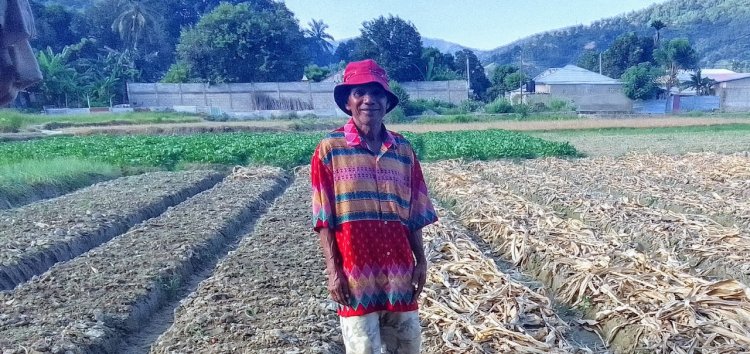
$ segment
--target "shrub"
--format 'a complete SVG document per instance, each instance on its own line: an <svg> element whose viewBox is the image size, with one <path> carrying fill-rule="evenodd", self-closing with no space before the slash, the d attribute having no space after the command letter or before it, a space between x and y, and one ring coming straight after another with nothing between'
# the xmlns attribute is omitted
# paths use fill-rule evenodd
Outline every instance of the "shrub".
<svg viewBox="0 0 750 354"><path fill-rule="evenodd" d="M522 118L526 118L532 110L532 107L527 104L517 104L512 106L513 112L520 115Z"/></svg>
<svg viewBox="0 0 750 354"><path fill-rule="evenodd" d="M549 109L552 111L556 112L571 111L575 111L574 107L567 102L562 100L554 99L549 102Z"/></svg>
<svg viewBox="0 0 750 354"><path fill-rule="evenodd" d="M404 109L400 106L398 106L395 108L385 116L385 118L386 122L393 123L403 123L412 121L412 120L408 118L404 111Z"/></svg>
<svg viewBox="0 0 750 354"><path fill-rule="evenodd" d="M493 114L506 113L510 113L514 112L514 108L508 100L504 98L499 98L494 101L490 103L485 106L485 112Z"/></svg>
<svg viewBox="0 0 750 354"><path fill-rule="evenodd" d="M399 104L402 108L407 107L410 103L410 98L408 94L398 82L392 80L388 82L392 92L397 96L399 100Z"/></svg>
<svg viewBox="0 0 750 354"><path fill-rule="evenodd" d="M457 107L453 103L432 99L428 100L424 99L418 99L409 102L408 104L404 106L405 111L406 115L418 115L423 113L427 111L431 111L435 112L439 114L445 114L450 110L451 110Z"/></svg>

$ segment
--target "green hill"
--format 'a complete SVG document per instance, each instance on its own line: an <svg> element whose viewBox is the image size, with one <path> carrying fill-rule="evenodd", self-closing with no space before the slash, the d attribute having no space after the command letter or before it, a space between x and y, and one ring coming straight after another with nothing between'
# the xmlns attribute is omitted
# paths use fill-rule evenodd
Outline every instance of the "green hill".
<svg viewBox="0 0 750 354"><path fill-rule="evenodd" d="M543 33L531 36L487 52L477 53L481 60L486 64L518 64L522 60L527 71L534 74L551 67L559 67L576 62L585 49L604 50L620 35L632 31L642 35L652 36L655 32L650 26L652 21L661 20L668 26L661 31L661 37L666 39L679 38L688 38L701 57L700 66L728 66L731 61L745 62L746 67L750 59L750 0L673 0L620 16L597 21L588 26L581 25Z"/></svg>

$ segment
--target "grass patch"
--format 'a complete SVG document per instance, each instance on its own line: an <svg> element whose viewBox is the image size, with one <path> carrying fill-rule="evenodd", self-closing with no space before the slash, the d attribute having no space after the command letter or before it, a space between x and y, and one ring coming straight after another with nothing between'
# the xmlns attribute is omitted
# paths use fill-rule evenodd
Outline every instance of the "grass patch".
<svg viewBox="0 0 750 354"><path fill-rule="evenodd" d="M73 190L90 184L94 180L117 177L121 174L120 169L107 163L91 161L67 157L69 158L39 159L26 159L14 162L0 163L0 198L9 201L22 199L26 196L34 194L41 189L55 188L61 190Z"/></svg>
<svg viewBox="0 0 750 354"><path fill-rule="evenodd" d="M325 134L321 132L274 132L270 133L235 133L217 134L213 133L175 136L149 136L145 135L117 136L57 137L32 141L9 143L0 145L0 163L12 163L19 160L58 157L72 157L80 159L102 161L125 169L154 167L172 170L191 164L259 164L272 165L288 168L309 163L312 154L317 144ZM420 134L407 134L419 156L427 160L434 160L458 158L473 159L488 159L512 157L529 158L540 156L577 156L577 151L567 143L550 142L519 133L499 130L481 131L439 132Z"/></svg>
<svg viewBox="0 0 750 354"><path fill-rule="evenodd" d="M546 133L554 133L558 135L567 135L576 136L593 134L594 135L606 134L611 135L636 135L659 134L682 133L720 132L729 132L750 131L750 124L738 123L733 124L724 124L702 125L686 126L664 127L642 128L604 128L582 129L541 130L533 132Z"/></svg>
<svg viewBox="0 0 750 354"><path fill-rule="evenodd" d="M525 117L521 114L515 113L509 113L507 114L471 114L449 115L420 116L414 117L413 123L418 124L422 123L427 124L465 123L480 122L505 121L550 121L586 119L580 118L574 113L555 113L543 114L533 113Z"/></svg>
<svg viewBox="0 0 750 354"><path fill-rule="evenodd" d="M25 114L10 110L0 110L0 132L10 133L11 132L17 132L35 125L43 126L46 129L52 129L75 126L107 125L114 124L150 124L171 123L194 122L202 121L201 116L164 112L137 112L113 114L106 113L83 115L57 115Z"/></svg>

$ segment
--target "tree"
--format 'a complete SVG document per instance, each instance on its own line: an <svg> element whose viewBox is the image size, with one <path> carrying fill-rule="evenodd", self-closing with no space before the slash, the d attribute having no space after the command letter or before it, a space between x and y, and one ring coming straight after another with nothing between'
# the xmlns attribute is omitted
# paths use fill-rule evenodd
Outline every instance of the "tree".
<svg viewBox="0 0 750 354"><path fill-rule="evenodd" d="M145 28L149 25L153 25L155 17L142 1L135 0L121 0L119 4L119 14L112 23L111 29L117 32L124 43L134 50L138 51L138 43Z"/></svg>
<svg viewBox="0 0 750 354"><path fill-rule="evenodd" d="M305 67L305 77L309 80L313 82L319 82L326 78L330 74L330 70L326 68L322 68L317 65L313 64Z"/></svg>
<svg viewBox="0 0 750 354"><path fill-rule="evenodd" d="M627 68L646 62L654 62L653 55L654 47L653 43L649 38L637 36L633 31L619 36L608 49L603 52L602 57L602 73L607 76L615 78L621 77Z"/></svg>
<svg viewBox="0 0 750 354"><path fill-rule="evenodd" d="M82 37L71 29L71 23L78 20L80 13L68 11L65 7L56 4L42 5L32 0L30 3L34 14L35 24L37 31L37 36L32 42L33 47L45 50L49 46L54 52L59 52L67 45L76 44Z"/></svg>
<svg viewBox="0 0 750 354"><path fill-rule="evenodd" d="M309 29L303 30L308 41L309 52L314 64L319 65L326 65L334 61L333 52L333 44L330 43L334 38L325 31L329 26L322 21L324 20L316 20L314 19L308 23Z"/></svg>
<svg viewBox="0 0 750 354"><path fill-rule="evenodd" d="M177 49L179 60L188 65L191 74L195 77L215 83L224 82L298 81L302 78L308 59L304 47L305 39L297 21L282 2L272 2L273 7L263 2L261 6L256 6L253 1L235 5L223 3L201 18L196 25L183 31Z"/></svg>
<svg viewBox="0 0 750 354"><path fill-rule="evenodd" d="M455 63L456 71L465 79L467 79L467 60L468 63L470 86L476 99L486 99L486 91L491 85L490 81L487 78L483 67L474 52L468 49L464 49L455 53Z"/></svg>
<svg viewBox="0 0 750 354"><path fill-rule="evenodd" d="M672 87L679 87L679 82L677 78L677 74L679 70L694 68L696 66L698 59L696 51L693 49L688 40L684 39L674 39L667 42L664 42L660 48L654 52L654 56L658 62L664 67L667 76L666 81L666 92L669 96ZM667 109L669 109L669 100L667 100Z"/></svg>
<svg viewBox="0 0 750 354"><path fill-rule="evenodd" d="M441 53L437 48L431 47L427 47L422 50L421 60L422 62L421 66L425 74L425 81L439 81L454 80L459 78L459 76L455 71L455 60L453 56L454 55Z"/></svg>
<svg viewBox="0 0 750 354"><path fill-rule="evenodd" d="M336 49L334 55L339 61L348 62L355 60L354 58L358 57L359 48L358 47L358 39L352 39L345 41L341 42Z"/></svg>
<svg viewBox="0 0 750 354"><path fill-rule="evenodd" d="M74 67L69 62L69 57L72 51L71 47L67 46L57 54L49 46L46 50L38 52L37 59L43 78L42 82L38 88L47 104L53 104L59 107L67 107L70 101L78 100L80 96L81 79Z"/></svg>
<svg viewBox="0 0 750 354"><path fill-rule="evenodd" d="M599 72L599 52L592 50L585 50L578 59L576 65L582 68L595 72Z"/></svg>
<svg viewBox="0 0 750 354"><path fill-rule="evenodd" d="M382 16L376 19L364 22L361 31L361 38L358 42L358 50L354 59L359 60L370 58L376 60L387 72L391 79L402 82L406 81L425 80L425 72L421 68L422 43L420 34L412 23L393 16L386 18Z"/></svg>
<svg viewBox="0 0 750 354"><path fill-rule="evenodd" d="M644 100L654 98L659 90L656 80L662 74L661 70L650 63L646 62L631 67L627 69L621 78L624 85L624 92L630 99L639 100Z"/></svg>
<svg viewBox="0 0 750 354"><path fill-rule="evenodd" d="M667 26L666 25L663 21L657 19L651 22L650 27L651 27L655 29L654 42L654 47L658 47L660 43L660 31Z"/></svg>
<svg viewBox="0 0 750 354"><path fill-rule="evenodd" d="M700 69L698 69L695 74L691 74L691 79L685 83L685 87L690 88L694 88L697 94L701 96L706 96L711 94L712 87L716 84L716 81L712 79L707 77L703 77Z"/></svg>
<svg viewBox="0 0 750 354"><path fill-rule="evenodd" d="M492 101L498 97L502 96L507 92L518 88L520 84L515 81L522 78L510 78L511 75L519 72L519 68L517 66L505 64L507 65L496 66L492 71L490 78L491 86L488 91L487 96L488 100Z"/></svg>

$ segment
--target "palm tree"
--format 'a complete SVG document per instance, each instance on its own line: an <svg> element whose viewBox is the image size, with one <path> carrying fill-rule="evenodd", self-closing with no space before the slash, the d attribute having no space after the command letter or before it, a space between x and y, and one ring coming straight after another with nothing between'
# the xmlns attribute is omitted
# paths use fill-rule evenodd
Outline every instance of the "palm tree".
<svg viewBox="0 0 750 354"><path fill-rule="evenodd" d="M702 77L701 69L698 69L695 74L691 74L691 79L684 84L688 88L694 88L697 94L701 96L711 95L711 89L716 83L716 81L712 79L707 77Z"/></svg>
<svg viewBox="0 0 750 354"><path fill-rule="evenodd" d="M655 47L659 47L660 37L660 30L666 27L666 25L663 21L659 20L655 20L651 23L650 27L654 28L656 32L655 35L654 39L654 43Z"/></svg>
<svg viewBox="0 0 750 354"><path fill-rule="evenodd" d="M138 44L142 33L147 26L154 23L154 17L151 11L141 1L135 0L120 0L118 7L122 10L117 18L113 21L112 30L119 33L121 39L126 43L132 44L132 49L137 50Z"/></svg>
<svg viewBox="0 0 750 354"><path fill-rule="evenodd" d="M318 20L312 19L311 22L308 22L309 29L305 30L305 34L310 38L314 40L318 47L322 50L329 53L333 50L333 45L329 41L329 40L333 41L335 39L329 34L325 31L330 27L322 21L324 20Z"/></svg>

